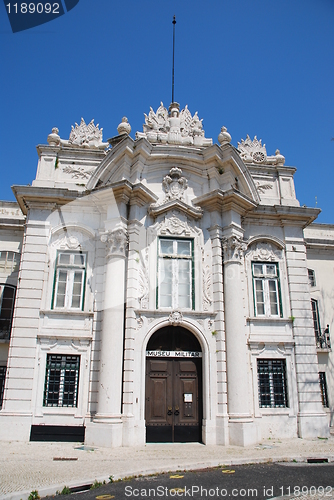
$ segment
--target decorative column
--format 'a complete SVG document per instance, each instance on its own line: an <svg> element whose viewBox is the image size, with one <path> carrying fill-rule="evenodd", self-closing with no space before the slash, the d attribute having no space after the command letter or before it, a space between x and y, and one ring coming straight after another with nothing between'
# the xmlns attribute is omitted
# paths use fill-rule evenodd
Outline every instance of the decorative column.
<svg viewBox="0 0 334 500"><path fill-rule="evenodd" d="M217 224L209 229L212 248L212 277L213 299L213 309L216 314L214 322L214 326L217 333L216 338L217 377L217 414L216 425L217 429L216 434L216 444L225 445L229 445L228 428L227 399L226 353L225 329L224 320L224 304L223 281L223 267L222 244L222 228Z"/></svg>
<svg viewBox="0 0 334 500"><path fill-rule="evenodd" d="M229 419L230 444L244 446L255 443L257 439L255 428L250 409L249 383L250 373L247 352L247 344L245 324L245 317L243 299L243 290L241 276L241 267L243 263L243 256L246 246L242 241L242 236L234 233L223 239L224 265L224 287L225 309L226 352L227 372L227 395Z"/></svg>
<svg viewBox="0 0 334 500"><path fill-rule="evenodd" d="M107 243L107 254L105 268L104 306L103 310L100 355L100 365L98 389L98 411L94 418L93 424L87 426L86 433L86 442L93 445L109 447L122 446L122 431L121 408L123 356L124 321L125 285L125 264L128 241L127 231L120 223L116 228L101 235L101 241Z"/></svg>

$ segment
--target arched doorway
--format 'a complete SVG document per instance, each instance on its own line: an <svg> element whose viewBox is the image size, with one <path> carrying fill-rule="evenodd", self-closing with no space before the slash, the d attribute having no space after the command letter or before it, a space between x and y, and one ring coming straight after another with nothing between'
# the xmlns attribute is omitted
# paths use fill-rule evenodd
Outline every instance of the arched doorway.
<svg viewBox="0 0 334 500"><path fill-rule="evenodd" d="M201 442L202 410L202 352L199 342L193 334L184 328L180 327L168 326L157 331L148 342L146 354L146 387L145 408L146 430L146 442Z"/></svg>

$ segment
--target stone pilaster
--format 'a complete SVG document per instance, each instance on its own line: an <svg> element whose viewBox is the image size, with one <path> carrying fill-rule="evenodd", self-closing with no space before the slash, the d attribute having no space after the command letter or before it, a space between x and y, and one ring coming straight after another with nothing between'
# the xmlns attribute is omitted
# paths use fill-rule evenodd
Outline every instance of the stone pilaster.
<svg viewBox="0 0 334 500"><path fill-rule="evenodd" d="M220 226L216 225L209 229L212 249L212 277L213 299L213 309L216 313L215 319L216 343L217 375L217 431L216 440L217 444L228 445L228 426L227 403L227 388L226 365L226 347L225 336L224 313L223 275L222 237L222 231Z"/></svg>
<svg viewBox="0 0 334 500"><path fill-rule="evenodd" d="M138 360L135 360L136 356L134 344L138 326L135 310L139 308L138 295L138 285L139 279L138 264L140 260L140 252L139 237L142 224L137 221L133 221L128 225L129 243L129 250L127 272L126 307L126 316L125 335L124 358L123 389L123 413L124 417L123 442L123 446L132 446L137 442L138 436L134 436L134 430L135 422L139 420L139 394L137 386L137 396L135 399L136 385L134 377ZM142 436L145 440L145 428ZM144 439L141 444L145 443Z"/></svg>
<svg viewBox="0 0 334 500"><path fill-rule="evenodd" d="M227 386L230 440L230 444L245 446L256 442L256 434L250 408L249 383L249 365L247 351L248 351L246 339L245 317L243 303L243 292L241 276L241 267L243 263L243 256L246 246L242 241L242 234L235 234L235 229L232 234L225 235L223 242L224 266L224 283L225 317L227 364Z"/></svg>
<svg viewBox="0 0 334 500"><path fill-rule="evenodd" d="M36 211L31 203L27 219L23 244L16 298L15 310L11 334L7 367L7 375L3 405L0 418L0 439L29 441L30 429L33 413L34 381L36 374L36 341L38 331L43 288L44 282L47 278L47 249L49 234L49 226L45 221L51 212L53 205L47 208L39 206Z"/></svg>

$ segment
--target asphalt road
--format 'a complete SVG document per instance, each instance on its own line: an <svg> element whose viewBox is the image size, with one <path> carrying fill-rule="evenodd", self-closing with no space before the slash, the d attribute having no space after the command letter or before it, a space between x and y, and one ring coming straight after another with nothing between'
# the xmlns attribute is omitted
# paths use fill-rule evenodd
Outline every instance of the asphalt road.
<svg viewBox="0 0 334 500"><path fill-rule="evenodd" d="M334 464L325 464L267 463L259 464L241 465L202 470L163 474L147 477L132 478L108 484L83 492L67 495L68 500L108 500L113 498L117 500L136 499L150 499L157 498L161 499L182 498L202 499L209 498L217 499L227 498L239 500L253 498L264 499L290 495L298 496L309 495L308 500L330 500L334 498Z"/></svg>

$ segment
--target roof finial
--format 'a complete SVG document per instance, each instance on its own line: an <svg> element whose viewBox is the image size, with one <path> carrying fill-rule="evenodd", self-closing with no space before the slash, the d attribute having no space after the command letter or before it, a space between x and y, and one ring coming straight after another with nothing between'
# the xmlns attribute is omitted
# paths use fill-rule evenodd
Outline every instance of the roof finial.
<svg viewBox="0 0 334 500"><path fill-rule="evenodd" d="M175 30L176 18L174 14L172 23L173 25L173 56L172 73L172 104L174 101L174 64L175 46Z"/></svg>

